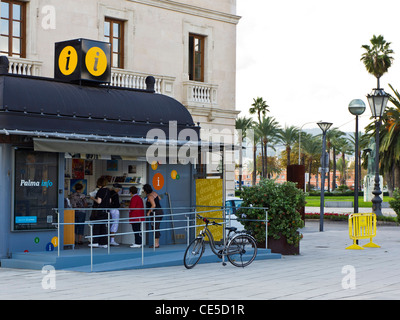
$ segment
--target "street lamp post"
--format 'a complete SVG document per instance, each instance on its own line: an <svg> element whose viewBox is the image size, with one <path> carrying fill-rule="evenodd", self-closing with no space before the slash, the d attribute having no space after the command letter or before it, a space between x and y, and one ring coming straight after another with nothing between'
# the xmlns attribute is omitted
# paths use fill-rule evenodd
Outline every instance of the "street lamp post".
<svg viewBox="0 0 400 320"><path fill-rule="evenodd" d="M321 186L320 207L320 232L323 231L324 206L324 200L325 178L325 172L327 164L326 161L326 133L332 125L332 123L326 122L322 122L322 121L317 123L323 133L323 141L321 163L322 168L321 169Z"/></svg>
<svg viewBox="0 0 400 320"><path fill-rule="evenodd" d="M359 151L358 142L358 116L363 114L366 108L365 104L362 100L358 99L353 99L350 103L348 107L350 113L356 116L355 139L355 163L354 196L354 213L358 213L358 199L359 179L359 174L358 155Z"/></svg>
<svg viewBox="0 0 400 320"><path fill-rule="evenodd" d="M379 88L379 80L378 82L378 88L372 90L371 94L367 95L368 102L370 106L372 115L375 119L375 141L376 150L375 161L375 179L374 190L371 192L375 195L372 200L372 209L377 216L382 215L381 208L382 199L380 197L381 192L380 188L379 165L379 156L380 136L380 132L381 122L382 116L387 104L389 97L384 90Z"/></svg>

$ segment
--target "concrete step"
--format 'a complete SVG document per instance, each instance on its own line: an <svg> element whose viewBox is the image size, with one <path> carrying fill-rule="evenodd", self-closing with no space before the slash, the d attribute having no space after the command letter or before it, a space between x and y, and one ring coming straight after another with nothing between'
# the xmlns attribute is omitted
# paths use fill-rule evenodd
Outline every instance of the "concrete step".
<svg viewBox="0 0 400 320"><path fill-rule="evenodd" d="M128 250L127 248L120 250L113 250L109 255L105 249L97 249L93 251L93 271L98 272L161 267L183 265L183 258L186 247L182 246L175 249L171 248L166 248L154 250L146 249L142 264L142 254L140 249ZM12 268L40 270L46 265L52 265L57 270L65 270L85 272L91 272L91 265L90 251L86 250L63 250L58 258L57 252L25 253L14 253L12 259L1 259L1 267ZM281 254L274 254L268 249L262 249L258 248L256 260L275 259L281 259ZM208 245L204 254L199 263L213 263L222 261L212 252Z"/></svg>
<svg viewBox="0 0 400 320"><path fill-rule="evenodd" d="M1 262L1 268L25 269L37 270L41 270L45 265L51 265L55 263L51 261L44 261L46 260L40 261L36 260L18 259L1 259L0 264Z"/></svg>

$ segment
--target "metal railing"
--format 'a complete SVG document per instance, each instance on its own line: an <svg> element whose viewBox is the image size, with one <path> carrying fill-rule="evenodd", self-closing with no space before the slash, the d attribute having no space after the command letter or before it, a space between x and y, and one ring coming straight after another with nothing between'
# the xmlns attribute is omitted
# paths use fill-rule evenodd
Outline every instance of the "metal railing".
<svg viewBox="0 0 400 320"><path fill-rule="evenodd" d="M198 206L196 207L187 207L159 208L165 212L171 212L171 213L164 213L160 222L167 223L172 223L174 227L162 228L156 229L156 215L136 217L132 217L113 219L110 216L110 208L53 208L57 215L57 222L52 224L57 227L58 237L57 255L60 256L60 246L61 248L60 233L61 227L71 225L88 225L90 234L84 237L92 244L94 239L107 236L107 253L111 254L110 237L129 235L134 235L140 233L142 238L141 253L142 265L144 265L144 235L148 233L153 233L153 251L155 251L155 238L156 232L171 231L186 229L186 242L188 246L190 242L190 229L206 226L204 224L200 225L196 223L197 213L211 220L222 220L222 224L230 226L232 220L241 221L265 222L265 230L266 234L265 239L267 249L268 227L268 215L267 208L261 207L240 207L243 209L260 209L265 211L266 216L265 220L256 219L238 218L232 219L230 214L226 215L226 211L231 211L232 207L206 206L212 210L203 210L207 207ZM65 210L86 211L107 211L108 218L101 220L89 220L81 223L73 222L60 222L60 213ZM140 221L141 225L141 230L128 232L110 233L110 228L112 223L125 224L133 224L132 220L143 219L145 221ZM108 234L93 235L93 226L96 224L106 224L108 229ZM90 246L90 268L93 272L93 246ZM222 218L209 216L205 216L205 214L210 214L214 212L222 212L223 212ZM144 209L124 208L115 208L120 211L125 211L142 210ZM145 230L144 225L153 222L154 229ZM178 213L172 213L173 210L184 210L184 212ZM226 232L222 232L223 239L223 243L225 243ZM174 216L183 216L185 219L174 219ZM179 222L184 223L184 225L178 226L174 225ZM169 216L172 219L165 219Z"/></svg>

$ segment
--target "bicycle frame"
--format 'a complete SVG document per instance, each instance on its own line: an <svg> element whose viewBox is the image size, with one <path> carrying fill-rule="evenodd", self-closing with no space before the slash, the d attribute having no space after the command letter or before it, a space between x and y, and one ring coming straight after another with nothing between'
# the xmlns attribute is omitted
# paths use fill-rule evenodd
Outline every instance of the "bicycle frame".
<svg viewBox="0 0 400 320"><path fill-rule="evenodd" d="M205 236L207 236L209 240L211 249L215 255L216 254L218 256L222 255L216 251L218 250L219 251L216 247L215 245L215 241L211 232L208 228L208 223L207 223L203 230L202 229L197 237L198 238L203 238L204 240ZM225 251L226 246L225 242L223 248Z"/></svg>
<svg viewBox="0 0 400 320"><path fill-rule="evenodd" d="M204 239L206 235L209 239L211 249L214 254L218 256L223 258L229 254L225 251L227 248L230 242L236 237L241 234L230 230L228 234L228 236L225 240L225 241L221 247L222 248L217 248L215 241L211 232L208 227L208 223L206 222L204 229L200 231L198 236L196 237L198 238L202 238ZM230 237L231 232L235 232L234 233L233 237ZM231 254L235 252L233 252L229 252L230 255ZM224 229L225 233L226 229ZM222 227L224 227L223 224Z"/></svg>
<svg viewBox="0 0 400 320"><path fill-rule="evenodd" d="M199 233L197 237L191 241L186 250L184 256L184 264L186 268L190 269L194 267L200 260L205 248L205 237L207 236L210 243L210 247L213 253L222 259L222 263L225 267L225 255L231 264L238 267L244 267L250 264L255 259L257 252L256 240L250 235L245 232L236 232L236 228L224 228L224 240L222 246L217 246L214 238L208 227L210 221L206 218L197 215L199 219L203 220L205 223L204 227ZM244 247L251 244L250 251ZM213 221L212 224L215 225L224 226ZM225 237L227 229L230 233ZM246 255L247 251L251 254ZM233 231L234 235L230 236ZM243 260L244 256L248 257Z"/></svg>

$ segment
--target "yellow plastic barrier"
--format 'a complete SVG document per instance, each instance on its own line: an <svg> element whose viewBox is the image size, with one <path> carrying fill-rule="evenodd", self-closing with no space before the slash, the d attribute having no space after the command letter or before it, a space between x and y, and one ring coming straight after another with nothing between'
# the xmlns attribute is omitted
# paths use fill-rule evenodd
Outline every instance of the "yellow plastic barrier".
<svg viewBox="0 0 400 320"><path fill-rule="evenodd" d="M373 213L357 213L353 214L350 214L349 219L349 233L350 239L353 239L353 244L345 249L362 250L366 247L375 248L379 248L380 246L372 242L372 238L376 236L376 215ZM356 243L361 239L370 239L370 242L362 247Z"/></svg>

